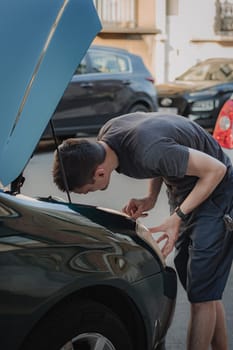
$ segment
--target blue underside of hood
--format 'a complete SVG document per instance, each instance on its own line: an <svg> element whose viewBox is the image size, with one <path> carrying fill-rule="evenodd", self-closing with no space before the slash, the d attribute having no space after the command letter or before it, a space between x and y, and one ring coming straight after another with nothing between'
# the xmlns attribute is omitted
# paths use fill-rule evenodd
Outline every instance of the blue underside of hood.
<svg viewBox="0 0 233 350"><path fill-rule="evenodd" d="M85 54L92 41L101 29L101 24L92 0L0 0L0 40L1 44L0 69L0 87L1 91L0 104L0 182L5 186L14 180L23 170L31 156L41 136L76 68Z"/></svg>

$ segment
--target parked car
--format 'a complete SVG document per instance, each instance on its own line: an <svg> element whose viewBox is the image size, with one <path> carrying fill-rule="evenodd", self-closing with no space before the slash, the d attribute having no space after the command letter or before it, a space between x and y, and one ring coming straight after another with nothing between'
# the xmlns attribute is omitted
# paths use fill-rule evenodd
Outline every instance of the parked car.
<svg viewBox="0 0 233 350"><path fill-rule="evenodd" d="M53 122L57 136L72 136L81 132L92 133L96 133L106 121L113 117L123 114L138 111L157 111L157 95L153 77L144 64L142 58L123 49L111 47L92 45L78 66L53 115ZM43 135L43 139L51 136L50 126L48 126Z"/></svg>
<svg viewBox="0 0 233 350"><path fill-rule="evenodd" d="M233 94L232 94L229 99L225 102L219 113L213 134L213 136L218 142L223 149L225 153L227 153L233 163Z"/></svg>
<svg viewBox="0 0 233 350"><path fill-rule="evenodd" d="M228 99L233 92L233 58L211 58L200 62L193 66L172 82L164 84L157 85L158 95L159 111L177 113L195 121L208 131L213 132L218 114L225 101Z"/></svg>
<svg viewBox="0 0 233 350"><path fill-rule="evenodd" d="M16 0L7 0L0 3L0 37L2 50L0 70L2 77L12 71L12 61L16 60L13 73L8 80L1 79L0 85L4 96L0 105L0 113L5 118L0 118L0 162L5 165L0 168L0 179L2 186L0 193L0 348L6 350L63 350L67 349L143 350L162 349L167 330L172 320L176 299L177 280L175 271L167 266L156 243L147 229L140 223L121 213L98 207L73 203L67 191L67 202L50 196L34 198L22 195L23 171L34 150L51 115L51 110L55 107L67 85L76 65L82 58L101 26L92 0L63 2L42 0L27 2L27 8ZM11 81L16 80L17 84L12 85ZM11 54L14 50L16 57Z"/></svg>

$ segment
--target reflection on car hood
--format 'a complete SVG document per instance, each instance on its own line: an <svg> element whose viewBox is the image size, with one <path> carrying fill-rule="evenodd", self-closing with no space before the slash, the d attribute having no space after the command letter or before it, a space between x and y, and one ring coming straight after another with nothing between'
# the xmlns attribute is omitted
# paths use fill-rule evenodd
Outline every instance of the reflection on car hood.
<svg viewBox="0 0 233 350"><path fill-rule="evenodd" d="M1 0L0 5L0 40L1 44L0 73L1 79L0 130L0 181L3 185L7 185L17 177L26 165L59 101L76 68L96 35L102 28L92 0L79 1L75 0L58 0L54 1L42 0L38 1L16 0Z"/></svg>
<svg viewBox="0 0 233 350"><path fill-rule="evenodd" d="M218 84L222 82L210 81L202 81L198 82L190 81L185 81L187 82L177 80L173 82L169 82L165 84L158 84L157 87L158 95L168 95L179 94L187 92L188 93L198 91L209 88Z"/></svg>

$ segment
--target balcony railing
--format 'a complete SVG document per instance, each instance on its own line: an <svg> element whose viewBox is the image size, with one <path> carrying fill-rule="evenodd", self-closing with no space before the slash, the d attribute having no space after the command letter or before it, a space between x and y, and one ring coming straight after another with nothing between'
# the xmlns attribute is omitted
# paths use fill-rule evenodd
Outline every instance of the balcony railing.
<svg viewBox="0 0 233 350"><path fill-rule="evenodd" d="M136 6L135 2L138 0L93 0L96 7L98 13L100 17L104 28L106 29L111 27L134 28L137 26L136 13Z"/></svg>

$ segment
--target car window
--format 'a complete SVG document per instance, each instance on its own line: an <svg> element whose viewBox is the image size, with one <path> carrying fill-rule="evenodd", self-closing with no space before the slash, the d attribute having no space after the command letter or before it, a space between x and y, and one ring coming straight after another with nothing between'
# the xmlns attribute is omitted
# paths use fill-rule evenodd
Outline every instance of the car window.
<svg viewBox="0 0 233 350"><path fill-rule="evenodd" d="M75 74L86 74L87 72L87 64L86 55L82 60L78 67L77 68L75 72Z"/></svg>
<svg viewBox="0 0 233 350"><path fill-rule="evenodd" d="M210 65L208 64L200 64L202 65L197 65L193 67L192 67L182 75L176 79L179 79L177 80L192 81L198 81L207 80L207 76L209 71L210 71Z"/></svg>
<svg viewBox="0 0 233 350"><path fill-rule="evenodd" d="M223 63L219 62L219 63L203 63L192 67L182 75L180 77L176 78L177 80L190 81L201 81L205 80L226 81L231 81L233 78L233 62L231 63Z"/></svg>
<svg viewBox="0 0 233 350"><path fill-rule="evenodd" d="M103 52L96 50L94 52L94 50L89 53L89 57L91 62L91 72L96 73L121 73L130 71L129 66L129 61L127 57L122 55L120 55L113 53Z"/></svg>
<svg viewBox="0 0 233 350"><path fill-rule="evenodd" d="M224 75L224 79L227 79L227 81L233 80L233 62L231 65L231 63L229 64L225 64L220 66L220 72L223 77Z"/></svg>

